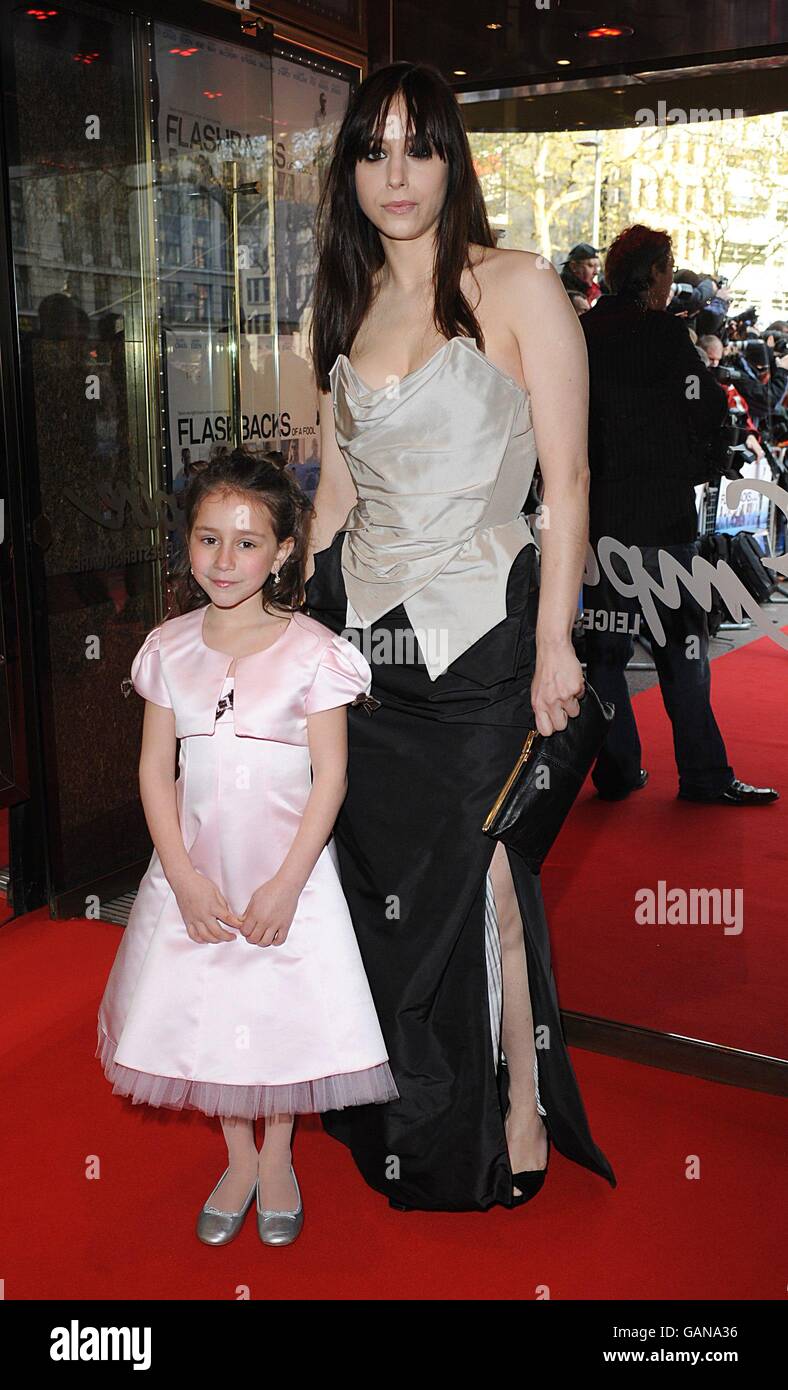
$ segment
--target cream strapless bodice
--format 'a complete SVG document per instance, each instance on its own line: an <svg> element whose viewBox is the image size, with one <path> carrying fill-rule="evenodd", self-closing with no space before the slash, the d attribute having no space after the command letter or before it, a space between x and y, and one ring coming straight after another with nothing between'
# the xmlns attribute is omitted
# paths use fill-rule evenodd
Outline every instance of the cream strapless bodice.
<svg viewBox="0 0 788 1390"><path fill-rule="evenodd" d="M454 660L506 616L506 589L510 568L520 550L535 539L521 511L534 474L537 456L528 394L479 350L473 338L458 336L447 341L419 369L376 390L366 386L346 356L340 353L329 374L337 439L357 491L357 501L340 529L345 533L341 556L347 599L346 626L365 628L402 603L433 681Z"/></svg>

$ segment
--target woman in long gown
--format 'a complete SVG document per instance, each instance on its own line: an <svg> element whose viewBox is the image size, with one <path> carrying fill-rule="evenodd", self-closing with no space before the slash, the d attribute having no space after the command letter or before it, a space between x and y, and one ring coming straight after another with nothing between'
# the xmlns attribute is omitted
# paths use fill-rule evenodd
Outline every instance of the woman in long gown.
<svg viewBox="0 0 788 1390"><path fill-rule="evenodd" d="M482 833L482 823L533 724L547 736L578 713L584 678L570 639L587 547L587 362L582 332L555 269L530 253L495 248L457 102L437 69L400 62L374 72L356 91L339 132L317 214L319 250L311 347L320 396L321 465L306 603L309 614L358 643L373 668L372 702L349 711L348 792L334 828L341 876L400 1095L396 1102L322 1114L325 1131L348 1146L365 1181L401 1209L480 1210L527 1201L529 1178L517 1188L513 1174L544 1171L551 1141L564 1155L616 1184L610 1163L593 1141L562 1031L540 884L520 856ZM539 589L536 582L536 546L523 512L538 451L544 483Z"/></svg>

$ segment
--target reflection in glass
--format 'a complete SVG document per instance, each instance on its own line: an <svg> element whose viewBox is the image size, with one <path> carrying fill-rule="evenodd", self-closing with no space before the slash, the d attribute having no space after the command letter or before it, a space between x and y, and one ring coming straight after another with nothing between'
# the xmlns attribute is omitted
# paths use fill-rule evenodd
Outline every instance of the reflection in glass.
<svg viewBox="0 0 788 1390"><path fill-rule="evenodd" d="M106 873L146 854L147 834L138 798L136 771L141 709L121 700L120 683L156 612L156 511L144 497L149 492L140 246L140 225L147 173L138 160L136 103L131 81L132 21L94 4L76 3L40 24L21 7L11 14L14 91L8 98L13 259L16 279L30 500L41 560L44 618L50 664L41 697L50 722L46 764L55 891L87 883L99 863ZM76 59L88 50L96 55L90 65Z"/></svg>

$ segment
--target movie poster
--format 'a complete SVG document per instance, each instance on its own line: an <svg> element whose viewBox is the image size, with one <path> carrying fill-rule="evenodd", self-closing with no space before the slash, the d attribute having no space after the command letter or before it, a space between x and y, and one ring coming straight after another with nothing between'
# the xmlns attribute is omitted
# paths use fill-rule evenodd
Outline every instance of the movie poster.
<svg viewBox="0 0 788 1390"><path fill-rule="evenodd" d="M183 469L233 448L232 363L236 310L233 256L237 257L241 330L238 365L242 410L241 439L249 448L279 448L307 492L314 493L319 473L317 398L307 347L315 267L314 218L323 179L349 96L349 83L284 58L271 58L166 25L157 25L155 46L158 89L158 145L157 236L169 436L175 489L183 488ZM232 197L238 205L238 246L232 242ZM275 213L272 222L270 201L272 183Z"/></svg>
<svg viewBox="0 0 788 1390"><path fill-rule="evenodd" d="M165 25L157 25L155 47L158 99L156 225L168 429L175 493L183 490L189 465L207 462L232 449L235 441L232 382L236 344L241 388L241 441L253 449L276 446L280 433L289 431L279 415L272 294L270 189L272 160L271 57ZM236 304L236 266L240 303ZM237 237L232 215L237 208Z"/></svg>

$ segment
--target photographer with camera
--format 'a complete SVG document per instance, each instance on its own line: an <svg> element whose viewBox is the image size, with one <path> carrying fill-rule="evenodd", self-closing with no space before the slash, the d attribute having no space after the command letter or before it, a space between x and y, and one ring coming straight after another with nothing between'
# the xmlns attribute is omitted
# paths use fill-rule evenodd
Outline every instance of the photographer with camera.
<svg viewBox="0 0 788 1390"><path fill-rule="evenodd" d="M770 430L776 414L779 418L777 423L784 427L784 400L788 386L788 339L779 324L772 325L762 336L753 327L757 316L755 308L751 307L727 323L725 332L726 342L726 354L724 360L725 379L733 383L740 394L746 400L749 411L758 428Z"/></svg>
<svg viewBox="0 0 788 1390"><path fill-rule="evenodd" d="M687 268L675 272L673 283L668 292L668 298L665 308L669 314L687 320L689 326L697 329L697 322L701 315L710 311L724 315L730 291L721 287L723 283L710 276L700 276Z"/></svg>
<svg viewBox="0 0 788 1390"><path fill-rule="evenodd" d="M748 433L745 439L745 446L757 461L765 456L757 428L751 416L745 399L725 369L725 374L717 376L728 398L728 409L743 416ZM721 372L725 348L722 339L715 334L705 334L700 338L697 346L703 350L709 367L716 375Z"/></svg>
<svg viewBox="0 0 788 1390"><path fill-rule="evenodd" d="M660 551L668 551L689 573L698 550L695 486L721 469L708 457L729 416L726 393L703 364L680 317L665 312L673 279L672 245L667 233L636 224L622 232L609 249L604 273L611 292L580 320L587 344L590 374L590 538L594 548L605 535L638 550L645 570L660 579ZM779 794L772 788L756 788L735 778L711 707L708 615L692 594L684 591L679 609L669 608L654 595L665 636L664 645L652 644L662 698L671 723L681 799L750 806L774 801ZM637 595L624 596L601 571L598 584L585 586L587 678L602 699L615 703L615 718L591 775L602 799L619 800L646 784L648 773L640 767L641 748L625 673L633 648L633 624L642 618ZM626 586L632 575L620 555L609 561ZM707 286L696 296L698 308L707 301Z"/></svg>
<svg viewBox="0 0 788 1390"><path fill-rule="evenodd" d="M768 420L781 407L788 383L788 355L779 356L762 338L750 338L745 343L738 364L743 376L739 389L746 400L753 418L759 426Z"/></svg>

